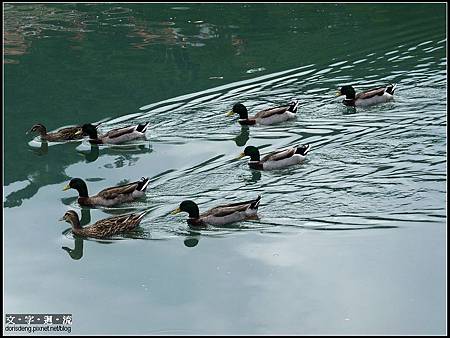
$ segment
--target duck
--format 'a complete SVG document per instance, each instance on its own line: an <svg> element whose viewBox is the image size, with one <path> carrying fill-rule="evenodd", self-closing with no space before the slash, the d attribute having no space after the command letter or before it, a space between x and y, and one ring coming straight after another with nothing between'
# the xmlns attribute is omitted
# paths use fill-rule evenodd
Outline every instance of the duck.
<svg viewBox="0 0 450 338"><path fill-rule="evenodd" d="M249 156L250 160L248 164L250 168L258 170L269 170L285 168L299 163L303 161L308 153L312 147L308 144L298 146L290 147L286 149L273 152L267 155L260 159L260 153L257 147L251 146L247 146L244 150L239 156L240 159L245 156Z"/></svg>
<svg viewBox="0 0 450 338"><path fill-rule="evenodd" d="M82 131L82 127L80 126L66 127L54 132L48 133L46 128L43 124L39 123L32 126L32 127L26 134L30 133L35 132L39 134L42 141L59 142L61 141L76 140L82 139L85 135Z"/></svg>
<svg viewBox="0 0 450 338"><path fill-rule="evenodd" d="M130 202L145 195L146 189L149 183L149 178L143 177L138 181L123 185L107 188L101 191L96 195L89 197L86 183L81 178L73 178L63 189L63 191L74 189L79 192L78 203L82 206L88 206L92 207L101 206L108 207L127 202Z"/></svg>
<svg viewBox="0 0 450 338"><path fill-rule="evenodd" d="M89 142L93 144L118 144L137 139L147 138L145 136L147 129L148 123L131 126L111 130L106 133L102 135L98 135L97 130L92 124L84 124L81 129L82 129L79 133L84 133L88 135L90 139Z"/></svg>
<svg viewBox="0 0 450 338"><path fill-rule="evenodd" d="M260 194L256 199L248 201L218 206L211 209L201 214L200 215L198 206L193 200L185 200L180 203L179 207L170 213L174 215L180 212L187 212L189 216L187 223L193 227L206 227L207 225L220 226L241 221L244 220L257 217L257 212L261 198Z"/></svg>
<svg viewBox="0 0 450 338"><path fill-rule="evenodd" d="M394 99L393 98L394 92L396 88L396 84L389 84L389 85L372 89L356 94L355 89L351 85L347 85L340 88L336 95L337 96L346 95L346 98L342 101L344 105L349 106L368 106L380 103L384 103Z"/></svg>
<svg viewBox="0 0 450 338"><path fill-rule="evenodd" d="M80 221L77 213L72 210L68 210L60 220L61 221L66 221L72 225L72 232L76 235L85 237L102 238L110 237L121 233L130 231L136 228L140 223L142 219L149 210L139 213L135 213L111 217L100 220L91 225L84 227L80 226Z"/></svg>
<svg viewBox="0 0 450 338"><path fill-rule="evenodd" d="M262 125L270 125L286 121L295 118L299 105L299 101L293 101L286 105L277 107L268 108L257 113L253 116L249 116L247 108L241 103L235 103L231 111L227 113L227 116L231 116L238 113L239 117L238 122L242 125L253 125L257 124Z"/></svg>

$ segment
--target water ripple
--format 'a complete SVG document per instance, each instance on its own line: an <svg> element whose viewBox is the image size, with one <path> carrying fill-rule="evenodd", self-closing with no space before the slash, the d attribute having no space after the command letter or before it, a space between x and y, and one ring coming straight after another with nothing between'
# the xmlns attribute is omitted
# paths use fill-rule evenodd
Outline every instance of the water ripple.
<svg viewBox="0 0 450 338"><path fill-rule="evenodd" d="M405 38L400 45L386 47L385 53L362 51L351 58L334 59L328 64L308 64L279 72L271 73L153 103L144 104L135 112L104 121L100 127L104 131L134 123L150 122L149 135L154 148L134 150L135 157L104 164L104 168L121 168L149 156L148 165L152 165L153 157L161 153L174 158L184 157L153 177L147 200L152 209L142 227L145 231L136 238L172 238L188 232L184 216L172 217L168 213L184 199L198 201L201 211L219 204L263 194L259 221L242 222L237 228L200 231L201 235L209 234L222 235L247 230L282 232L286 229L331 230L391 229L419 222L434 223L445 217L446 143L446 74L445 39L437 41L434 37L425 38L418 44L416 40ZM249 169L246 160L234 159L245 145L259 146L263 152L310 142L312 150L304 164L285 170L259 173ZM244 102L252 113L271 105L284 104L294 97L301 102L297 119L280 125L244 128L225 114L237 102ZM351 83L360 91L389 82L398 83L395 101L373 107L353 109L344 106L333 94L340 86ZM102 23L126 20L131 12L119 6L103 11ZM215 37L215 26L198 21L195 25L200 31L196 38L203 40ZM53 18L40 23L39 30L73 29ZM24 31L36 31L35 21L31 21ZM252 73L267 71L263 66L247 70ZM100 157L110 154L113 149L102 149ZM407 37L408 31L394 34ZM88 18L80 16L88 28ZM366 73L359 72L354 69L362 67Z"/></svg>

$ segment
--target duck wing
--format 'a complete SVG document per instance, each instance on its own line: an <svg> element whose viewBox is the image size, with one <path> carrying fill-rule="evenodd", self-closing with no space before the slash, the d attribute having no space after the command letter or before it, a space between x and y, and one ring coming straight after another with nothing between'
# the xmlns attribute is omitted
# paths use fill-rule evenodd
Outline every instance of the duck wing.
<svg viewBox="0 0 450 338"><path fill-rule="evenodd" d="M64 140L79 139L83 138L83 134L82 134L77 135L77 133L83 129L79 126L74 126L76 127L69 127L63 128L55 132L49 133L47 135L47 139L50 140Z"/></svg>
<svg viewBox="0 0 450 338"><path fill-rule="evenodd" d="M89 235L97 237L107 237L122 232L131 230L139 224L142 218L146 212L138 214L130 214L118 216L115 216L100 220L88 227L84 228L85 232Z"/></svg>
<svg viewBox="0 0 450 338"><path fill-rule="evenodd" d="M74 134L82 130L82 127L80 126L72 126L74 127L69 127L63 128L59 130L58 129L58 133L70 135Z"/></svg>
<svg viewBox="0 0 450 338"><path fill-rule="evenodd" d="M255 114L254 118L267 118L274 115L286 113L285 112L288 110L289 106L284 106L280 107L276 107L267 109L259 112Z"/></svg>
<svg viewBox="0 0 450 338"><path fill-rule="evenodd" d="M258 196L256 199L243 202L234 203L230 204L217 206L200 215L200 217L204 217L212 215L216 217L223 217L234 213L240 211L244 211L249 208L257 209L260 202L261 196Z"/></svg>
<svg viewBox="0 0 450 338"><path fill-rule="evenodd" d="M355 98L356 99L368 99L377 96L381 96L385 93L386 87L378 87L380 88L376 88L365 91L357 94Z"/></svg>
<svg viewBox="0 0 450 338"><path fill-rule="evenodd" d="M117 196L125 194L130 194L134 192L138 187L141 182L142 181L138 181L130 183L127 184L114 187L107 188L101 191L96 196L101 197L105 199L115 199Z"/></svg>
<svg viewBox="0 0 450 338"><path fill-rule="evenodd" d="M136 126L129 126L131 127L126 127L122 128L114 129L110 131L103 135L101 136L103 137L107 137L111 139L117 138L130 133L134 132L136 128Z"/></svg>
<svg viewBox="0 0 450 338"><path fill-rule="evenodd" d="M276 152L271 153L265 156L261 159L261 162L274 161L278 161L286 159L292 157L296 152L296 148L290 148L288 149Z"/></svg>

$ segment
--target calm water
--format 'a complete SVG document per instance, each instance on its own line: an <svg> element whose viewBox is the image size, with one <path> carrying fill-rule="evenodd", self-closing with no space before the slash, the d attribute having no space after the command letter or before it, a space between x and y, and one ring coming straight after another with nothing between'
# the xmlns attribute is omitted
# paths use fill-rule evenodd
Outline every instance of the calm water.
<svg viewBox="0 0 450 338"><path fill-rule="evenodd" d="M129 4L7 5L5 11L4 199L5 313L73 313L73 333L84 334L445 334L446 330L446 88L446 9L444 4L281 4ZM133 123L150 121L150 140L127 147L90 148L87 143L41 144L24 132L39 121L50 130L73 124L102 121L102 131ZM219 203L252 198L261 193L260 220L243 222L227 228L190 231L185 221L187 214L167 215L184 199L194 199L203 211ZM136 204L104 210L79 208L74 190L62 192L63 186L73 177L85 178L91 192L143 176L152 177L146 198ZM67 223L57 222L67 209L75 209L87 223L135 208L151 210L138 231L116 239L101 241L74 238ZM289 169L262 173L249 170L246 159L235 160L245 145L262 146L263 152L307 142L313 147L305 163ZM225 114L237 100L254 110L296 98L302 102L297 120L274 126L243 128ZM391 82L398 83L395 102L357 110L344 107L334 95L338 87L351 83L361 90Z"/></svg>

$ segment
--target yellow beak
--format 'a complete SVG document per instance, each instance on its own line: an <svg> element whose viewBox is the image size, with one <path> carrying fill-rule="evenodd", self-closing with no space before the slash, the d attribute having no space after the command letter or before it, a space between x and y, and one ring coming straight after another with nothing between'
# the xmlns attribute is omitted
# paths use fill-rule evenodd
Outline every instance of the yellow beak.
<svg viewBox="0 0 450 338"><path fill-rule="evenodd" d="M246 156L244 152L241 152L237 158L238 159L240 159L244 157L245 156Z"/></svg>
<svg viewBox="0 0 450 338"><path fill-rule="evenodd" d="M339 91L336 93L336 97L341 96L342 95L341 91Z"/></svg>
<svg viewBox="0 0 450 338"><path fill-rule="evenodd" d="M226 116L230 116L234 115L234 112L233 111L229 111L226 115Z"/></svg>
<svg viewBox="0 0 450 338"><path fill-rule="evenodd" d="M176 209L171 212L172 215L179 214L177 213L181 212L181 209L179 208Z"/></svg>
<svg viewBox="0 0 450 338"><path fill-rule="evenodd" d="M71 189L70 185L68 183L63 189L63 191L65 191Z"/></svg>

